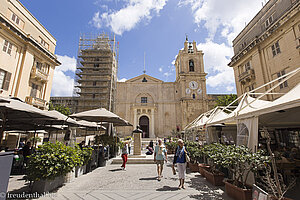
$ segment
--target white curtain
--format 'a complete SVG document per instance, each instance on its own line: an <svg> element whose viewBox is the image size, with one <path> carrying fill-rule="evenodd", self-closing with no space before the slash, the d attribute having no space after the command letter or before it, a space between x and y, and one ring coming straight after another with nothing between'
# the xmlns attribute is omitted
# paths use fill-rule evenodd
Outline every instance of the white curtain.
<svg viewBox="0 0 300 200"><path fill-rule="evenodd" d="M240 119L238 120L237 133L237 145L244 145L251 149L252 149L253 153L257 151L258 139L258 117L252 117L254 118Z"/></svg>

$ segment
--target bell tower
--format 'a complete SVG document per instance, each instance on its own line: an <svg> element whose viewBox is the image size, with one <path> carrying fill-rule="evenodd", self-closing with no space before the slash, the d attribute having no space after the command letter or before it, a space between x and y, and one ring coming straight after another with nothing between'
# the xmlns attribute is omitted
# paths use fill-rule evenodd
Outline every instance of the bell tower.
<svg viewBox="0 0 300 200"><path fill-rule="evenodd" d="M207 105L206 82L206 75L208 75L204 72L203 51L197 49L196 41L190 42L187 37L184 43L184 49L180 50L176 58L175 64L176 72L176 82L180 100L181 104L182 114L182 129L189 123L202 113L206 112L208 108Z"/></svg>

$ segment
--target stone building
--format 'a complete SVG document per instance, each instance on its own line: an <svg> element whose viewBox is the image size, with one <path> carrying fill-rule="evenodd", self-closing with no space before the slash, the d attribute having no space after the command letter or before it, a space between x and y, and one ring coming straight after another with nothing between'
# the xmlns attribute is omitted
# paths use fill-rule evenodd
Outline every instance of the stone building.
<svg viewBox="0 0 300 200"><path fill-rule="evenodd" d="M239 34L233 41L234 55L229 64L234 70L237 93L239 96L244 93L258 87L300 67L300 0L269 0L264 6L243 30ZM285 93L291 89L300 82L300 72L277 87L273 92ZM276 99L279 95L266 95L267 100L271 100ZM264 92L278 82L262 88L259 92Z"/></svg>
<svg viewBox="0 0 300 200"><path fill-rule="evenodd" d="M75 93L79 94L77 100L78 103L76 107L78 112L99 108L100 107L105 108L110 111L115 112L115 98L117 77L118 59L118 44L117 44L114 36L110 38L106 33L93 35L81 34L79 42L79 53L77 62L76 79L74 94Z"/></svg>
<svg viewBox="0 0 300 200"><path fill-rule="evenodd" d="M17 97L30 104L42 109L46 109L50 97L52 82L55 67L60 64L55 55L56 40L38 20L17 0L2 0L0 8L0 96L6 96Z"/></svg>
<svg viewBox="0 0 300 200"><path fill-rule="evenodd" d="M208 95L206 92L206 74L204 71L203 56L203 52L196 47L196 42L188 42L186 39L183 49L179 51L175 62L176 74L176 78L175 82L166 82L150 76L145 73L141 75L128 80L124 82L117 82L116 110L116 114L129 121L135 126L140 125L144 133L143 137L150 138L161 137L171 135L171 131L177 129L181 130L189 123L202 113L214 107L216 95ZM132 127L118 127L117 129L121 136L130 135L132 131Z"/></svg>
<svg viewBox="0 0 300 200"><path fill-rule="evenodd" d="M80 97L50 97L50 102L51 102L53 106L55 106L59 105L64 106L69 108L71 113L77 113L78 111L78 98Z"/></svg>

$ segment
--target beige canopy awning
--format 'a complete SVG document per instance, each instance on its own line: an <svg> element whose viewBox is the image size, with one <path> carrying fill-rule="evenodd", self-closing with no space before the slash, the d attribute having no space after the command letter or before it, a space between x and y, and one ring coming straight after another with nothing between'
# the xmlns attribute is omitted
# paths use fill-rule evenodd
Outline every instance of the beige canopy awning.
<svg viewBox="0 0 300 200"><path fill-rule="evenodd" d="M129 122L123 119L117 115L109 111L104 108L98 108L100 109L96 109L82 112L70 115L72 117L80 119L99 123L104 122L113 123L115 127L116 126L132 126Z"/></svg>

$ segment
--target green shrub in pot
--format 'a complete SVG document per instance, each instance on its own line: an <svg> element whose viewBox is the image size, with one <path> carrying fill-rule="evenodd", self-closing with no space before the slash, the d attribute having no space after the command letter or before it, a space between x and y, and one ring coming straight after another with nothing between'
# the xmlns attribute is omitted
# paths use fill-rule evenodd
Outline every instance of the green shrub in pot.
<svg viewBox="0 0 300 200"><path fill-rule="evenodd" d="M83 152L78 146L74 147L67 146L60 142L52 143L48 142L39 146L36 150L36 152L29 157L28 164L26 168L26 179L30 181L48 180L52 180L57 177L62 176L73 170L77 166L82 166L88 159L90 152L90 148L87 152Z"/></svg>

